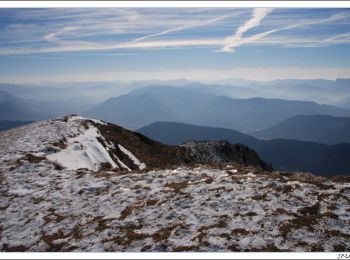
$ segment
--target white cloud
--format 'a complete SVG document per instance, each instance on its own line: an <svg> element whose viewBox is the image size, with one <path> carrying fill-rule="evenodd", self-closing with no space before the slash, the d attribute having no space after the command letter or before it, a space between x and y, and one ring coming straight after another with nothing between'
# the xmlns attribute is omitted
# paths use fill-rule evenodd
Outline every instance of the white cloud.
<svg viewBox="0 0 350 260"><path fill-rule="evenodd" d="M243 34L249 30L250 29L255 27L259 25L262 21L272 10L271 8L254 8L252 18L247 21L241 26L239 27L234 35L225 39L224 43L224 47L220 51L226 52L230 52L230 53L234 52L234 48L239 46L243 44L244 43L244 39L242 39Z"/></svg>
<svg viewBox="0 0 350 260"><path fill-rule="evenodd" d="M78 30L80 28L77 26L67 26L55 32L46 34L43 38L47 41L58 41L58 36L63 35L68 32L70 32Z"/></svg>
<svg viewBox="0 0 350 260"><path fill-rule="evenodd" d="M231 14L227 14L219 16L212 19L201 21L197 21L192 23L177 27L173 28L170 28L157 33L149 34L139 38L137 38L133 42L140 41L151 38L164 35L175 32L177 32L193 28L204 26L216 23L230 17L236 16L240 13L234 13L236 14L229 13Z"/></svg>
<svg viewBox="0 0 350 260"><path fill-rule="evenodd" d="M345 12L338 13L324 18L303 18L296 22L285 17L286 21L280 16L274 17L274 13L266 18L272 11L268 8L255 8L252 17L242 23L242 13L246 13L247 9L228 13L221 10L215 17L206 9L195 15L190 15L188 11L183 13L167 9L158 10L154 9L72 9L19 10L18 19L36 18L40 16L48 20L48 28L34 24L25 24L9 25L0 36L0 42L15 42L23 38L28 39L21 44L7 44L0 48L0 55L71 52L96 51L135 49L182 48L187 47L213 47L225 52L233 52L239 46L251 44L272 44L287 47L323 47L343 43L350 43L348 32L337 35L317 35L317 29L301 37L297 34L281 35L277 32L318 25L339 22L348 23L349 13ZM204 38L208 35L199 34L193 39L176 35L169 40L159 37L172 33L183 31L191 28L207 26L214 32L216 28L224 31L237 24L237 31L233 36L217 38ZM244 38L245 32L260 25L265 18L268 30ZM117 37L122 36L119 40L108 40L88 41L86 37L95 36L110 34ZM220 27L208 26L220 22ZM134 35L143 33L141 38ZM272 33L280 36L271 37ZM272 27L269 19L273 20ZM152 40L155 36L160 39ZM281 25L277 26L279 20Z"/></svg>
<svg viewBox="0 0 350 260"><path fill-rule="evenodd" d="M341 34L340 34L326 39L319 43L322 45L329 45L336 44L349 43L350 41L350 32L345 33Z"/></svg>

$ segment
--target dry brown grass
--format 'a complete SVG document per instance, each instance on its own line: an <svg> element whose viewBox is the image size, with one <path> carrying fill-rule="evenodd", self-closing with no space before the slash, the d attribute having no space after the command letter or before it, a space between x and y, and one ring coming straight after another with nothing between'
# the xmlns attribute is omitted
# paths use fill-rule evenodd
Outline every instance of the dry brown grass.
<svg viewBox="0 0 350 260"><path fill-rule="evenodd" d="M128 217L128 216L132 214L133 208L133 206L127 206L121 213L121 214L119 218L119 220L123 220Z"/></svg>
<svg viewBox="0 0 350 260"><path fill-rule="evenodd" d="M142 247L141 252L145 252L150 250L152 247L151 245L146 245Z"/></svg>
<svg viewBox="0 0 350 260"><path fill-rule="evenodd" d="M330 177L330 180L337 183L349 183L350 181L350 176L345 176L345 175L343 176L336 176Z"/></svg>
<svg viewBox="0 0 350 260"><path fill-rule="evenodd" d="M340 217L332 212L328 211L324 213L320 216L333 219L337 219L335 220L340 219L338 218Z"/></svg>
<svg viewBox="0 0 350 260"><path fill-rule="evenodd" d="M11 246L7 244L3 244L1 251L8 252L24 252L28 250L28 248L23 245L13 246Z"/></svg>
<svg viewBox="0 0 350 260"><path fill-rule="evenodd" d="M298 217L298 215L293 212L289 212L283 208L278 208L272 213L275 215L282 215L282 214L290 216Z"/></svg>
<svg viewBox="0 0 350 260"><path fill-rule="evenodd" d="M63 138L58 141L57 141L51 144L54 145L52 146L59 147L61 149L66 149L67 147L67 140L64 136Z"/></svg>
<svg viewBox="0 0 350 260"><path fill-rule="evenodd" d="M104 163L100 163L100 170L103 171L107 171L112 169L112 165L108 162L102 162Z"/></svg>
<svg viewBox="0 0 350 260"><path fill-rule="evenodd" d="M146 204L146 202L143 202L141 203L129 206L125 206L127 207L123 210L122 211L120 217L117 219L122 220L123 220L133 213L136 210L145 206Z"/></svg>
<svg viewBox="0 0 350 260"><path fill-rule="evenodd" d="M238 244L232 244L228 246L227 249L234 252L239 252L243 250L240 250L240 249Z"/></svg>
<svg viewBox="0 0 350 260"><path fill-rule="evenodd" d="M108 226L110 225L106 225L108 224L106 223L111 221L111 219L104 219L103 216L99 216L95 217L92 221L92 222L97 224L95 230L96 232L100 232L110 227Z"/></svg>
<svg viewBox="0 0 350 260"><path fill-rule="evenodd" d="M61 164L57 162L53 162L54 168L56 170L63 170L64 168Z"/></svg>
<svg viewBox="0 0 350 260"><path fill-rule="evenodd" d="M137 230L142 228L144 226L141 224L136 225L134 224L129 224L125 226L116 227L119 229L120 233L118 236L115 236L111 238L104 239L103 242L112 242L118 245L127 246L129 246L133 241L147 238L151 235L147 234L138 233ZM145 246L140 250L142 251L146 251L152 247L150 246Z"/></svg>
<svg viewBox="0 0 350 260"><path fill-rule="evenodd" d="M198 246L203 247L209 246L210 245L208 241L204 239L207 234L208 230L215 228L225 228L228 226L227 221L229 217L228 215L224 215L220 216L217 217L219 217L219 221L218 222L211 225L199 227L198 232L199 234L190 240L193 241L198 240Z"/></svg>
<svg viewBox="0 0 350 260"><path fill-rule="evenodd" d="M302 216L288 221L280 226L279 229L280 233L283 238L286 238L289 233L293 230L296 229L300 229L304 227L305 227L311 232L313 232L315 230L313 226L318 220L312 216L308 215L306 216Z"/></svg>
<svg viewBox="0 0 350 260"><path fill-rule="evenodd" d="M325 230L325 234L327 238L338 237L338 238L340 237L344 238L348 240L350 240L350 235L340 232L342 231L336 230L327 230L329 229Z"/></svg>
<svg viewBox="0 0 350 260"><path fill-rule="evenodd" d="M238 236L236 235L241 235L245 236L250 234L250 231L247 230L242 228L236 228L238 229L234 229L231 231L231 235L233 235Z"/></svg>
<svg viewBox="0 0 350 260"><path fill-rule="evenodd" d="M0 172L0 184L4 184L6 182L6 178L4 173Z"/></svg>
<svg viewBox="0 0 350 260"><path fill-rule="evenodd" d="M320 244L316 243L318 244L315 243L311 245L310 250L312 252L322 252L324 251L324 247Z"/></svg>
<svg viewBox="0 0 350 260"><path fill-rule="evenodd" d="M41 240L45 242L48 246L48 247L46 250L46 251L51 252L57 252L62 251L63 247L68 244L66 242L60 243L55 243L55 240L63 239L67 238L71 236L71 233L63 234L65 233L61 230L59 230L59 231L53 234L49 235L44 232L42 232Z"/></svg>
<svg viewBox="0 0 350 260"><path fill-rule="evenodd" d="M261 194L252 196L253 201L254 200L261 201L261 200L265 200L267 196L267 193L263 193L265 194Z"/></svg>
<svg viewBox="0 0 350 260"><path fill-rule="evenodd" d="M185 252L185 251L189 252L193 252L197 250L198 250L198 246L192 245L190 246L178 246L173 248L173 251L176 252Z"/></svg>
<svg viewBox="0 0 350 260"><path fill-rule="evenodd" d="M33 202L34 204L38 204L43 201L44 201L46 200L42 197L32 197Z"/></svg>
<svg viewBox="0 0 350 260"><path fill-rule="evenodd" d="M318 202L313 205L309 207L304 207L298 210L298 214L299 213L303 215L309 215L316 216L318 213L320 209L320 203Z"/></svg>
<svg viewBox="0 0 350 260"><path fill-rule="evenodd" d="M179 182L169 183L165 185L164 186L164 187L168 187L172 189L175 192L180 192L182 188L183 189L187 188L189 184L188 185L188 181L181 181L183 182Z"/></svg>
<svg viewBox="0 0 350 260"><path fill-rule="evenodd" d="M270 243L266 245L266 246L256 250L253 249L252 252L278 252L283 251L277 247L272 243Z"/></svg>
<svg viewBox="0 0 350 260"><path fill-rule="evenodd" d="M63 216L56 212L56 210L52 208L49 208L47 211L51 212L43 217L43 218L45 222L44 221L44 225L48 224L49 222L53 222L58 223L66 218L66 216Z"/></svg>
<svg viewBox="0 0 350 260"><path fill-rule="evenodd" d="M341 244L337 244L333 245L333 248L335 252L343 252L347 251L345 245Z"/></svg>
<svg viewBox="0 0 350 260"><path fill-rule="evenodd" d="M166 241L168 241L167 240L175 228L179 227L177 226L184 227L183 223L177 223L161 229L156 232L152 235L152 237L155 242Z"/></svg>
<svg viewBox="0 0 350 260"><path fill-rule="evenodd" d="M251 211L251 212L246 213L244 216L250 216L248 217L257 216L257 213Z"/></svg>
<svg viewBox="0 0 350 260"><path fill-rule="evenodd" d="M154 206L160 201L155 199L154 199L150 199L145 202L146 206Z"/></svg>
<svg viewBox="0 0 350 260"><path fill-rule="evenodd" d="M294 216L297 218L288 221L285 223L281 225L279 229L282 237L286 238L289 233L294 229L300 229L304 227L308 229L311 233L315 230L313 226L313 225L317 223L322 216L319 214L320 204L318 201L317 203L312 206L299 209L298 212L301 215Z"/></svg>
<svg viewBox="0 0 350 260"><path fill-rule="evenodd" d="M204 182L207 184L211 184L213 181L214 180L213 177L207 176L209 177L206 177Z"/></svg>
<svg viewBox="0 0 350 260"><path fill-rule="evenodd" d="M46 157L31 155L33 154L26 154L25 156L20 159L23 160L24 160L28 161L32 163L38 163L44 160L46 160Z"/></svg>

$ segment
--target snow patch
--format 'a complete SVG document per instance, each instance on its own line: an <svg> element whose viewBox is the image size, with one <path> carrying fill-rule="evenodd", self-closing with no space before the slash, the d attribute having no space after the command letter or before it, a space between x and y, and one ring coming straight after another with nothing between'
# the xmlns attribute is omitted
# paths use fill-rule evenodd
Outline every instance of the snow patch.
<svg viewBox="0 0 350 260"><path fill-rule="evenodd" d="M89 120L94 122L95 123L103 125L107 125L108 124L102 121L97 119L93 119L80 116L70 116L68 119L68 121L72 121L85 120Z"/></svg>
<svg viewBox="0 0 350 260"><path fill-rule="evenodd" d="M111 164L112 168L118 168L118 166L113 160L108 153L105 148L97 139L98 137L103 139L96 127L89 125L89 129L85 130L82 134L67 140L68 148L63 149L58 152L53 154L47 155L47 159L54 162L58 163L69 170L75 170L81 168L86 168L90 170L95 171L99 170L101 163L105 163L107 162Z"/></svg>
<svg viewBox="0 0 350 260"><path fill-rule="evenodd" d="M123 145L118 144L119 149L125 154L132 160L134 164L138 166L140 170L142 170L146 168L146 165L145 164L140 162L132 153L122 146Z"/></svg>

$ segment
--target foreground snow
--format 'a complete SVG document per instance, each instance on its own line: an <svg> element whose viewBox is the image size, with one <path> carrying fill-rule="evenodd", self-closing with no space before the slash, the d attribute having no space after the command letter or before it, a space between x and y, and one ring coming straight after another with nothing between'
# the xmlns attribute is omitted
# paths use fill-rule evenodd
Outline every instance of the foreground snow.
<svg viewBox="0 0 350 260"><path fill-rule="evenodd" d="M8 251L14 250L43 251L244 251L273 251L277 250L294 251L344 251L350 249L350 230L349 183L336 183L315 178L311 181L305 182L276 173L270 174L257 172L252 168L241 168L237 165L228 165L224 168L219 169L203 166L124 174L112 172L77 171L48 169L45 161L35 162L35 169L28 166L29 162L24 162L12 170L1 170L0 209L1 236L0 249Z"/></svg>

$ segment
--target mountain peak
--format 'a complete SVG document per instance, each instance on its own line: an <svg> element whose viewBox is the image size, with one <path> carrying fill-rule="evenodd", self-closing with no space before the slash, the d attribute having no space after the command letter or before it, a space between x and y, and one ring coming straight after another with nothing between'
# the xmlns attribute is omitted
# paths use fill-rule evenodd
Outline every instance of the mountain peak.
<svg viewBox="0 0 350 260"><path fill-rule="evenodd" d="M124 171L141 170L147 167L152 168L160 168L172 165L177 165L197 163L222 163L233 162L257 166L267 169L266 164L260 160L257 154L248 148L244 149L240 146L232 145L227 142L212 142L206 146L202 143L178 146L172 146L159 143L137 133L125 129L116 125L107 123L100 120L87 118L75 115L70 115L64 117L35 123L1 133L0 137L2 144L1 157L11 159L14 168L18 167L18 163L25 164L30 168L35 166L29 164L33 161L37 161L48 170L53 168L58 169L74 170L85 169L92 171L108 170L113 171ZM194 152L193 147L201 148Z"/></svg>

